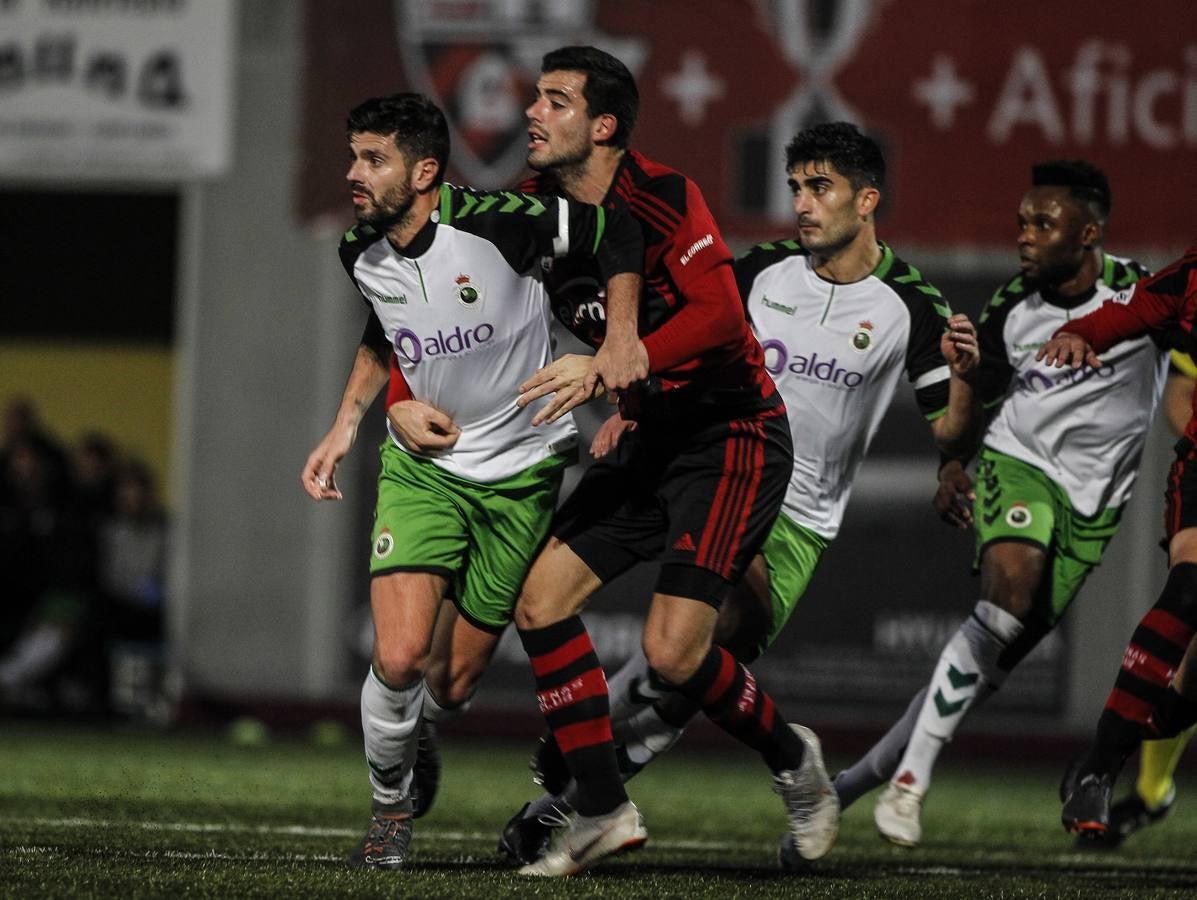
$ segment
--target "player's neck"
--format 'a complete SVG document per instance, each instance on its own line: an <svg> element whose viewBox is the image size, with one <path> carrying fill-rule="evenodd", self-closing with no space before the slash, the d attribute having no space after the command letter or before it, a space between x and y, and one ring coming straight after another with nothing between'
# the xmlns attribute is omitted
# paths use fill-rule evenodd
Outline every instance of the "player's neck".
<svg viewBox="0 0 1197 900"><path fill-rule="evenodd" d="M427 223L430 216L439 203L440 191L439 186L425 193L417 195L407 213L397 222L387 229L386 234L388 241L397 249L401 251L405 249Z"/></svg>
<svg viewBox="0 0 1197 900"><path fill-rule="evenodd" d="M817 275L826 280L843 284L860 281L869 276L881 262L883 253L876 239L873 227L864 227L859 230L851 242L827 255L812 253L812 264Z"/></svg>
<svg viewBox="0 0 1197 900"><path fill-rule="evenodd" d="M568 196L576 201L597 205L601 204L609 191L624 153L622 149L600 147L595 149L584 162L576 166L563 167L556 172L559 183Z"/></svg>
<svg viewBox="0 0 1197 900"><path fill-rule="evenodd" d="M1086 252L1081 265L1073 276L1066 280L1056 284L1045 285L1040 291L1046 299L1070 300L1092 291L1102 272L1103 266L1103 252L1100 246L1095 246Z"/></svg>

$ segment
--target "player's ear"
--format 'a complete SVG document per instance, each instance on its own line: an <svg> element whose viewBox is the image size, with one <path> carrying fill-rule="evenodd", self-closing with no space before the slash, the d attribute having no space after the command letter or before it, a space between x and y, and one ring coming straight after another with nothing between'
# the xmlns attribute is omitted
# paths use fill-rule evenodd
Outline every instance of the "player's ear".
<svg viewBox="0 0 1197 900"><path fill-rule="evenodd" d="M618 120L614 115L607 113L599 116L595 119L592 128L592 138L595 143L604 143L612 140L618 128Z"/></svg>
<svg viewBox="0 0 1197 900"><path fill-rule="evenodd" d="M440 171L440 165L436 159L429 157L418 161L413 165L411 175L411 186L420 193L432 188Z"/></svg>
<svg viewBox="0 0 1197 900"><path fill-rule="evenodd" d="M880 191L874 187L865 187L858 191L856 199L858 213L862 218L870 215L875 212L880 200Z"/></svg>
<svg viewBox="0 0 1197 900"><path fill-rule="evenodd" d="M1087 249L1102 243L1102 229L1100 223L1091 220L1082 227L1081 236L1082 245Z"/></svg>

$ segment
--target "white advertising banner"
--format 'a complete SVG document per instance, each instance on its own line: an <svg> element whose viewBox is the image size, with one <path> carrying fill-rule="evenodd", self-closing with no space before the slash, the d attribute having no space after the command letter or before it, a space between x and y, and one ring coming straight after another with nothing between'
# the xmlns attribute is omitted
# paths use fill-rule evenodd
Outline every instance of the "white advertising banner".
<svg viewBox="0 0 1197 900"><path fill-rule="evenodd" d="M230 165L234 0L0 0L0 177L45 180L167 181L219 175Z"/></svg>

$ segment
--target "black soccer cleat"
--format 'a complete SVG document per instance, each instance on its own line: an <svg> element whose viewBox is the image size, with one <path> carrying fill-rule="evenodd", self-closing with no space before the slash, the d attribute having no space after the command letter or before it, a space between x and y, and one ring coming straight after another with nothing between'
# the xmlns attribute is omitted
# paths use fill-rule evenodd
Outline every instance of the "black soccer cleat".
<svg viewBox="0 0 1197 900"><path fill-rule="evenodd" d="M435 724L427 720L422 720L418 737L416 758L413 767L412 793L413 817L418 819L429 812L434 802L438 790L441 771L441 764Z"/></svg>
<svg viewBox="0 0 1197 900"><path fill-rule="evenodd" d="M1061 787L1068 788L1061 816L1062 824L1067 831L1083 835L1090 839L1098 839L1108 831L1110 823L1110 801L1113 785L1113 778L1107 774L1088 773L1082 774L1078 772Z"/></svg>
<svg viewBox="0 0 1197 900"><path fill-rule="evenodd" d="M551 732L546 731L540 738L528 766L533 771L533 782L543 788L545 792L557 796L563 794L572 777L564 758Z"/></svg>
<svg viewBox="0 0 1197 900"><path fill-rule="evenodd" d="M1148 807L1138 793L1134 792L1113 805L1109 812L1109 825L1107 831L1096 838L1078 837L1078 848L1088 849L1094 847L1100 847L1104 849L1115 849L1134 832L1159 822L1170 813L1175 803L1176 791L1174 785L1160 805L1153 809Z"/></svg>
<svg viewBox="0 0 1197 900"><path fill-rule="evenodd" d="M540 821L539 817L526 815L531 804L527 803L509 820L502 830L496 849L515 865L527 865L535 862L547 852L552 829L550 825Z"/></svg>
<svg viewBox="0 0 1197 900"><path fill-rule="evenodd" d="M347 859L351 868L366 869L400 869L404 864L411 839L413 818L411 802L406 800L393 804L374 803L371 824L358 847Z"/></svg>
<svg viewBox="0 0 1197 900"><path fill-rule="evenodd" d="M815 863L800 856L791 834L787 832L780 840L778 851L778 861L781 869L787 871L809 873L814 867Z"/></svg>

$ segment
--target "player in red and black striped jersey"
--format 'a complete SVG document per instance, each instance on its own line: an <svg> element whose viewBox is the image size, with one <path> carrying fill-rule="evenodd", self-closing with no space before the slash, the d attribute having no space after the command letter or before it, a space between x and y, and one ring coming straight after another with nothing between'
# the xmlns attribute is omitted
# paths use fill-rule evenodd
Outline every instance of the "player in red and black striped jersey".
<svg viewBox="0 0 1197 900"><path fill-rule="evenodd" d="M598 348L588 377L619 393L623 415L639 423L614 452L592 465L557 517L553 537L532 566L514 616L535 674L539 704L578 790L578 803L541 858L519 870L530 875L569 875L611 852L643 843L647 834L623 787L613 746L606 681L579 613L595 589L645 559L662 561L643 635L644 651L657 676L700 705L713 721L760 753L775 775L775 788L784 798L798 851L810 859L826 854L838 830L839 806L823 767L817 739L808 729L790 725L748 670L712 640L719 605L757 552L779 510L792 468L791 440L784 406L763 366L763 352L749 329L732 271L732 259L696 185L679 173L626 148L639 101L634 81L623 63L592 47L568 47L545 56L535 98L529 109L528 165L539 174L529 186L540 192L561 192L579 201L628 210L641 224L645 246L645 289L636 308L601 297L590 269L554 266L545 273L556 314L575 334ZM526 397L560 390L556 380L539 380Z"/></svg>
<svg viewBox="0 0 1197 900"><path fill-rule="evenodd" d="M638 313L638 329L647 352L652 376L648 384L627 394L624 416L635 419L679 402L697 405L718 404L729 417L779 409L781 398L763 366L763 352L744 315L731 266L733 259L698 187L682 174L631 149L622 153L606 194L593 200L606 208L628 210L641 225L645 246L645 284ZM580 261L555 259L545 276L556 317L579 339L596 348L602 345L606 332L605 295L597 267ZM546 169L521 184L520 190L538 194L567 193L555 169Z"/></svg>
<svg viewBox="0 0 1197 900"><path fill-rule="evenodd" d="M1197 630L1197 393L1192 412L1168 476L1166 493L1165 540L1171 570L1159 599L1139 623L1124 654L1115 683L1098 722L1094 743L1079 765L1069 771L1063 786L1063 825L1071 831L1100 836L1110 827L1109 804L1113 783L1126 759L1144 739L1173 737L1197 722L1197 672L1193 672ZM1106 302L1099 309L1060 328L1036 357L1056 366L1102 366L1098 356L1120 340L1180 328L1192 345L1197 314L1197 248L1195 244L1177 261Z"/></svg>

